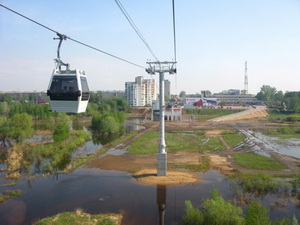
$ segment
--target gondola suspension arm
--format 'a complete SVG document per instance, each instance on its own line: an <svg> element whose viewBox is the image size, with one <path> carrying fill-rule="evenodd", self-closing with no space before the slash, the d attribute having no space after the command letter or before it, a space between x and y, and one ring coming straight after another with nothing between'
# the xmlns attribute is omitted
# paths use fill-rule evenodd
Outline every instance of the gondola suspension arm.
<svg viewBox="0 0 300 225"><path fill-rule="evenodd" d="M60 58L60 49L62 42L62 41L67 39L67 36L59 33L56 33L58 37L59 38L52 38L55 40L59 40L59 42L57 50L57 59L55 59L56 64L56 68L58 68L60 72L61 69L61 66L66 66L66 70L69 70L69 64L67 63L62 62L62 60Z"/></svg>

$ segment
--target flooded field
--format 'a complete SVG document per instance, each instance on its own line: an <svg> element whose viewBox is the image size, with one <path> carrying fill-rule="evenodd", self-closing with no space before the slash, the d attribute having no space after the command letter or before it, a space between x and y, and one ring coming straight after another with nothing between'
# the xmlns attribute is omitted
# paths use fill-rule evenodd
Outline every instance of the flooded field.
<svg viewBox="0 0 300 225"><path fill-rule="evenodd" d="M184 200L191 200L196 206L200 205L201 201L208 198L212 190L217 188L226 199L235 199L235 194L231 187L232 183L217 171L211 170L205 173L199 173L200 183L188 185L168 186L157 186L153 185L149 186L139 184L129 173L116 171L107 171L96 169L81 169L71 174L53 176L55 177L40 178L33 180L25 180L19 181L18 187L24 191L24 195L16 199L6 201L0 205L0 218L1 224L31 224L41 218L53 215L60 212L73 211L80 208L87 212L92 214L113 212L116 213L121 212L124 216L123 224L159 224L163 216L165 224L180 224L181 218L184 212ZM294 215L299 215L299 197L283 196L285 200L283 205L278 204L277 196L273 194L267 194L256 197L267 205L272 206L271 213L273 218L286 216L291 217Z"/></svg>
<svg viewBox="0 0 300 225"><path fill-rule="evenodd" d="M1 224L13 225L24 224L31 224L39 219L56 214L60 212L73 211L80 208L89 213L93 214L114 212L117 213L121 212L124 217L123 224L143 224L147 225L162 224L158 222L164 220L164 224L180 224L181 218L184 212L184 200L191 200L195 206L199 206L202 200L209 198L210 194L216 187L225 199L234 199L236 194L232 190L232 182L227 180L225 176L221 175L218 171L211 170L205 173L199 173L200 183L185 185L170 186L142 185L137 182L128 172L112 171L107 171L96 169L79 169L75 173L31 180L25 180L19 181L18 187L24 191L24 195L16 199L9 200L0 204L0 220ZM285 199L281 205L278 202L278 196L270 193L256 197L266 205L271 206L271 216L274 218L291 217L295 214L299 217L299 197L281 196Z"/></svg>
<svg viewBox="0 0 300 225"><path fill-rule="evenodd" d="M270 218L274 219L291 218L295 215L300 221L300 189L283 185L275 191L260 191L246 190L241 187L241 183L230 179L217 170L209 170L205 172L198 172L199 179L198 183L183 185L145 185L138 182L129 171L105 170L97 168L87 168L83 166L68 175L59 173L54 175L34 178L28 174L22 174L22 178L15 181L4 179L5 172L0 172L0 184L6 184L10 182L16 182L16 186L6 187L0 185L0 192L4 193L7 189L14 190L21 189L24 193L19 197L10 199L0 204L0 224L15 225L32 224L40 219L63 212L72 211L80 208L85 212L92 214L107 213L121 213L123 217L122 225L147 225L166 224L179 225L184 214L186 200L191 200L194 206L200 207L202 201L209 198L212 191L216 188L225 199L238 203L243 209L247 208L247 202L254 200L262 202L270 211ZM294 157L300 159L299 139L282 141L247 129L238 130L246 136L246 140L233 148L234 152L246 152L250 151L269 156L274 152ZM72 152L72 157L85 156L92 153L103 146L99 143L91 140ZM119 156L127 152L121 143L98 157L102 158L108 155ZM136 125L136 121L127 121L128 131L145 129L140 125ZM47 137L36 136L31 142L47 139ZM5 170L5 163L0 167Z"/></svg>
<svg viewBox="0 0 300 225"><path fill-rule="evenodd" d="M300 139L293 138L287 139L278 138L265 135L260 132L255 132L251 130L246 130L240 129L239 131L246 136L246 140L234 149L236 150L247 149L250 151L253 151L264 155L268 155L271 152L275 152L280 154L294 157L300 159Z"/></svg>

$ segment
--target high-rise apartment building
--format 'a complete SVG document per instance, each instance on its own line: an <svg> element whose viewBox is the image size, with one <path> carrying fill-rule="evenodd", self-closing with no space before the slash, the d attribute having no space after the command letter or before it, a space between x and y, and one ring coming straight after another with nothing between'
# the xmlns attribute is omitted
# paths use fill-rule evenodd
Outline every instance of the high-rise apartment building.
<svg viewBox="0 0 300 225"><path fill-rule="evenodd" d="M152 105L152 101L157 99L157 93L154 79L145 79L141 76L139 76L135 78L135 82L126 82L125 85L125 96L126 100L130 106L139 106Z"/></svg>
<svg viewBox="0 0 300 225"><path fill-rule="evenodd" d="M171 82L168 80L164 80L164 90L165 96L167 99L171 99Z"/></svg>

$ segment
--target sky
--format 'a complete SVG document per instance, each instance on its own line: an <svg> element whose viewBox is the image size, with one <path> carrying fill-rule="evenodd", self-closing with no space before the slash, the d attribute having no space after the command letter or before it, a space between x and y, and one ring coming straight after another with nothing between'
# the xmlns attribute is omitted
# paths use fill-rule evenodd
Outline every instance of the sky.
<svg viewBox="0 0 300 225"><path fill-rule="evenodd" d="M282 91L300 91L300 0L175 0L177 67L177 76L165 74L165 79L171 80L171 94L179 94L182 90L189 94L199 93L203 90L210 90L213 94L230 89L244 90L245 61L248 65L248 93L257 94L263 85L268 85ZM71 65L71 69L85 70L91 91L125 90L125 82L133 82L136 76L142 76L146 79L154 78L158 83L158 74L151 76L146 73L144 68L148 67L147 61L157 61L135 32L121 12L114 0L63 0L25 0L0 0L0 4L12 9L52 29L79 41L139 65L143 68L129 64L66 39L62 44L60 54L62 61ZM46 91L54 68L58 41L53 39L56 34L5 9L0 6L0 92L11 91ZM172 0L120 0L126 10L159 60L164 61L174 61Z"/></svg>

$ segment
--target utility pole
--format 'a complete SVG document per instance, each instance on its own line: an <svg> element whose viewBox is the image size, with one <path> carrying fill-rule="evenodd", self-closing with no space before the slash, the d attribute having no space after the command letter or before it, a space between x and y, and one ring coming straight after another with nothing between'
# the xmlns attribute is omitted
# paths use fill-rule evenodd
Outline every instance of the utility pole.
<svg viewBox="0 0 300 225"><path fill-rule="evenodd" d="M145 69L147 73L152 74L159 73L159 96L160 118L160 135L158 152L157 159L157 176L166 176L167 174L167 156L165 140L165 123L164 113L165 109L164 90L164 73L169 72L167 73L172 74L176 73L176 68L174 68L176 62L166 62L168 61L162 62L157 61L155 62L146 62L149 64L149 68Z"/></svg>
<svg viewBox="0 0 300 225"><path fill-rule="evenodd" d="M244 94L248 94L248 82L247 67L247 60L245 63L245 68L244 83Z"/></svg>

